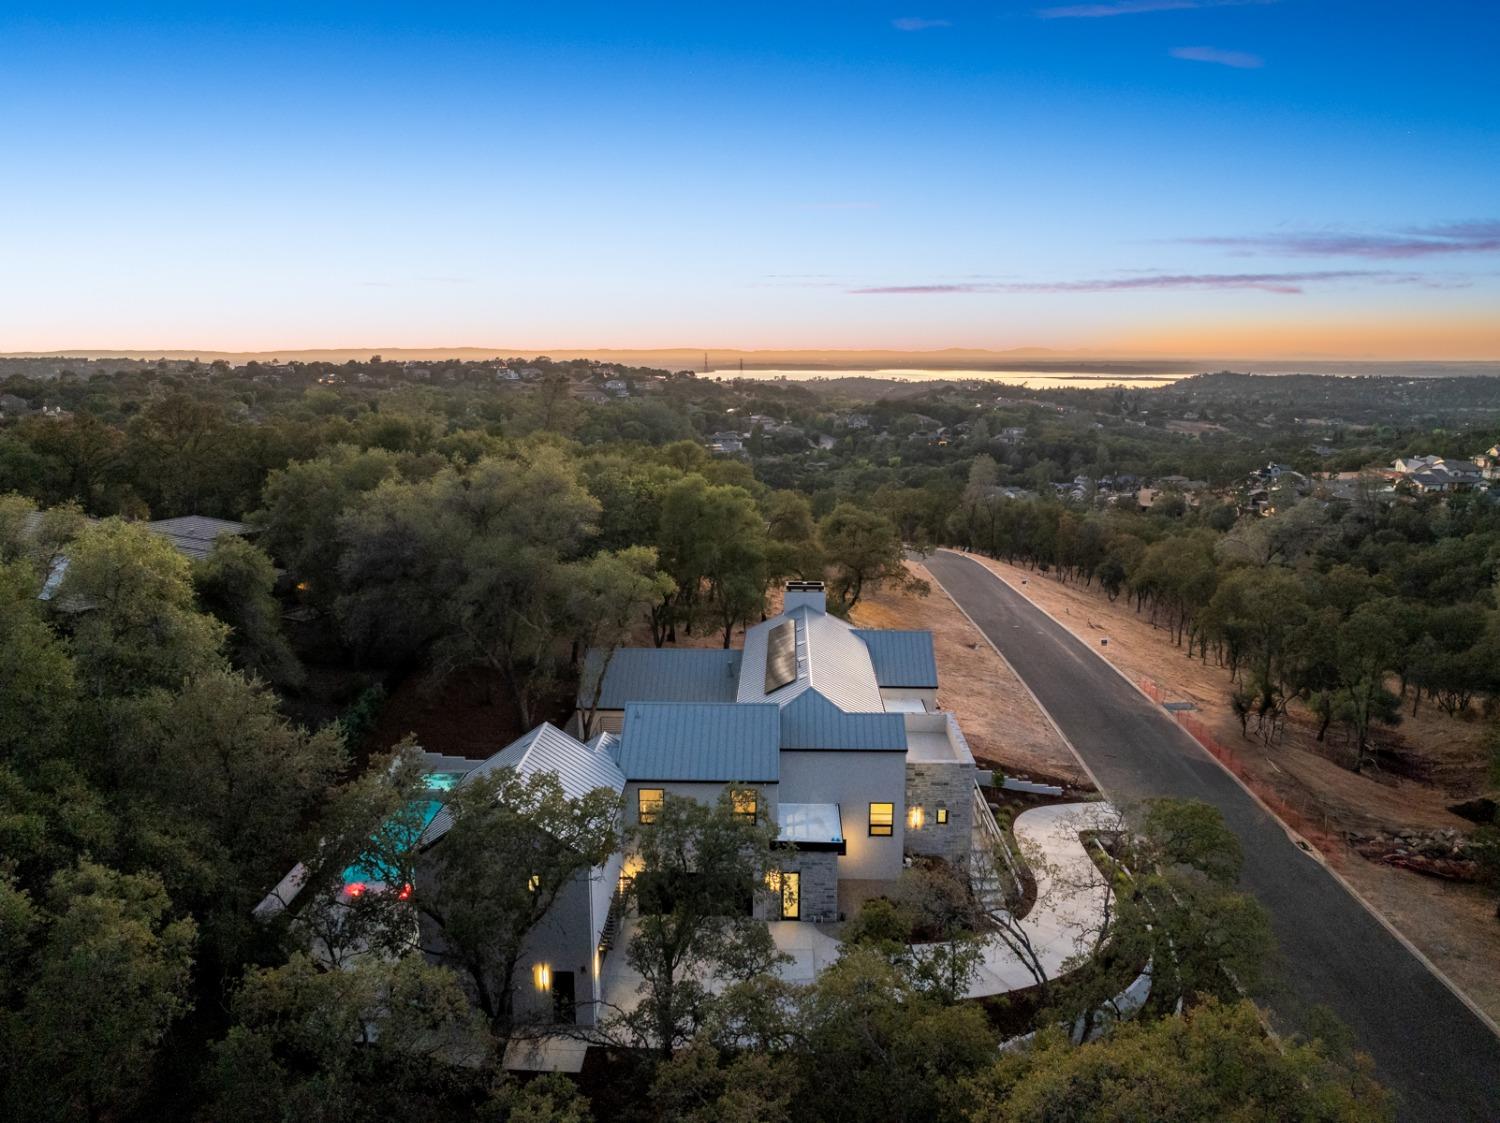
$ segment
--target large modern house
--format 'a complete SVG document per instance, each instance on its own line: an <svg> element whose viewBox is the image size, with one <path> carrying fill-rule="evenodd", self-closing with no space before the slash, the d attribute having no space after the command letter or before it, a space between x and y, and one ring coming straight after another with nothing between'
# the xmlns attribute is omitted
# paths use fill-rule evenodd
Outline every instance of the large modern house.
<svg viewBox="0 0 1500 1123"><path fill-rule="evenodd" d="M650 822L668 794L716 803L727 790L736 809L776 822L783 855L779 894L767 894L756 910L767 921L831 921L899 875L909 855L931 855L963 867L971 855L976 767L953 715L936 711L937 673L931 633L859 629L828 613L821 582L789 584L782 614L747 629L743 651L707 649L629 649L590 653L569 731L543 724L468 773L474 777L499 767L556 772L570 793L608 786L624 796L624 828ZM610 906L626 857L623 853L576 879L531 938L518 977L534 982L517 1006L540 1017L588 1023L600 995L599 952L608 947L617 919ZM422 847L441 846L447 817L440 811L423 835Z"/></svg>

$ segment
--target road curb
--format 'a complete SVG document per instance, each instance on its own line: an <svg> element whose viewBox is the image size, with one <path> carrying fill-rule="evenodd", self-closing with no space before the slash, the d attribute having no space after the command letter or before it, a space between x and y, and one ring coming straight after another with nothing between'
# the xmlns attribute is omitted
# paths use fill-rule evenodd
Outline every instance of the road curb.
<svg viewBox="0 0 1500 1123"><path fill-rule="evenodd" d="M932 579L993 651L1020 685L1069 751L1101 797L1107 796L1103 786L1075 746L1024 679L1017 673L1005 655L942 583L935 573L924 565Z"/></svg>
<svg viewBox="0 0 1500 1123"><path fill-rule="evenodd" d="M1500 1038L1500 1024L1480 1007L1440 968L1330 864L1317 848L1282 820L1251 787L1175 722L1171 721L1172 727L1182 733L1193 745L1197 752L1217 766L1268 815L1280 826L1297 847L1320 865L1351 897L1464 1005L1492 1033ZM945 549L941 551L966 560L1026 600L1030 605L1064 630L1093 655L1117 674L1156 710L1161 708L1126 672L1082 640L1073 629L1044 609L1023 592L966 553ZM1107 794L1070 740L1062 732L1053 718L995 644L973 620L935 575L931 575L948 597L990 644L1052 724L1102 794Z"/></svg>

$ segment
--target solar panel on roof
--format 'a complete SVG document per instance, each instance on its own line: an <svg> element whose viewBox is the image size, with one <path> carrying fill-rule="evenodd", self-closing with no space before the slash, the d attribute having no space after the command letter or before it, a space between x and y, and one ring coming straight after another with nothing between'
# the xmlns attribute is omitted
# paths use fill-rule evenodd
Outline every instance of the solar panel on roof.
<svg viewBox="0 0 1500 1123"><path fill-rule="evenodd" d="M770 630L767 637L765 677L765 692L768 694L795 681L797 676L795 626L794 620L785 620Z"/></svg>

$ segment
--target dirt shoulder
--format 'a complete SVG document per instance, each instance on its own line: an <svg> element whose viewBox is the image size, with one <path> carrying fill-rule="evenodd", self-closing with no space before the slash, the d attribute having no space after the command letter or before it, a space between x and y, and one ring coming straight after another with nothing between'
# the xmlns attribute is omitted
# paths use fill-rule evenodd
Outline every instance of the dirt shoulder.
<svg viewBox="0 0 1500 1123"><path fill-rule="evenodd" d="M1134 682L1155 684L1165 699L1193 703L1193 717L1234 754L1252 788L1272 802L1287 806L1318 828L1322 846L1331 838L1339 852L1329 855L1341 874L1492 1017L1500 1021L1500 930L1491 896L1482 890L1367 861L1337 840L1362 832L1449 829L1466 832L1473 826L1447 809L1451 802L1474 795L1480 785L1481 733L1476 724L1450 718L1428 706L1415 719L1408 716L1389 742L1404 755L1422 763L1420 780L1386 771L1373 776L1357 775L1339 761L1340 745L1316 742L1316 726L1302 713L1290 716L1283 740L1269 747L1255 737L1245 738L1228 704L1229 674L1213 663L1187 657L1168 635L1122 599L1112 602L1100 591L1062 583L1019 566L974 556L982 564L1122 670Z"/></svg>
<svg viewBox="0 0 1500 1123"><path fill-rule="evenodd" d="M984 765L1027 778L1062 783L1073 788L1092 790L1093 786L1073 752L1007 664L919 563L907 562L908 569L933 588L925 598L908 592L881 589L859 601L851 615L852 623L869 628L931 630L939 674L938 706L955 714L976 758Z"/></svg>

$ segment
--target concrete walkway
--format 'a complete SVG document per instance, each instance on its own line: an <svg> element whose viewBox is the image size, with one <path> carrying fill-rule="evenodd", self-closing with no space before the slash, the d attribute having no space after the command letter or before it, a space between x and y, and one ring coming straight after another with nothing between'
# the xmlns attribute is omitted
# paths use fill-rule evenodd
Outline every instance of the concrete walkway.
<svg viewBox="0 0 1500 1123"><path fill-rule="evenodd" d="M1028 810L1015 819L1012 830L1038 887L1034 906L1016 925L1030 951L1024 958L997 935L988 939L978 974L965 996L973 998L986 997L1033 986L1039 981L1028 959L1051 980L1061 976L1070 960L1087 953L1093 944L1109 900L1110 886L1081 840L1083 832L1118 830L1121 822L1117 811L1108 803L1096 802L1053 805Z"/></svg>
<svg viewBox="0 0 1500 1123"><path fill-rule="evenodd" d="M1031 869L1038 888L1036 903L1019 924L1041 969L1051 978L1059 976L1068 960L1086 950L1103 914L1110 889L1081 841L1081 831L1118 829L1119 817L1110 804L1094 802L1057 805L1032 809L1018 816L1013 828L1025 862ZM813 923L773 922L767 924L778 949L792 958L776 971L788 983L809 984L838 958L840 941ZM1038 981L1023 959L997 936L987 940L978 974L966 997L986 997L1032 986ZM601 979L604 1008L617 1012L633 1010L639 1000L640 976L629 968L624 951L636 928L634 919L623 925L621 941L604 962Z"/></svg>

